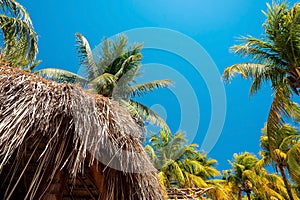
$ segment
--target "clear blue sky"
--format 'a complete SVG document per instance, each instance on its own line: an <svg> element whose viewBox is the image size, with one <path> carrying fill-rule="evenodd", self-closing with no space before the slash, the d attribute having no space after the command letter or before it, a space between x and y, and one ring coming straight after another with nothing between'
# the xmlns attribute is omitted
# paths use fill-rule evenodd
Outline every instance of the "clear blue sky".
<svg viewBox="0 0 300 200"><path fill-rule="evenodd" d="M181 32L197 41L209 54L217 66L220 73L228 66L235 63L246 61L229 52L229 47L237 42L237 37L248 34L259 37L263 31L262 24L265 18L261 11L266 9L266 1L243 0L211 1L190 0L186 1L180 0L154 0L150 1L142 0L122 0L118 1L90 0L81 1L75 0L68 0L60 1L56 0L42 1L35 0L27 1L19 1L30 13L36 31L39 35L39 52L38 59L44 60L39 67L57 67L77 72L79 63L75 47L75 33L79 32L87 38L92 48L99 44L104 36L109 37L124 31L135 28L150 27L157 27L166 28ZM266 120L272 98L270 90L266 87L254 97L249 98L249 87L250 83L240 78L235 78L230 85L225 85L227 100L227 109L225 125L218 141L214 148L209 152L209 156L219 161L219 169L230 168L227 160L231 159L233 153L247 151L255 153L259 152L259 143L260 131ZM193 142L201 144L211 116L209 94L203 80L193 77L193 73L185 72L184 76L190 80L198 98L201 118L200 127ZM147 97L146 105L161 104L167 108L167 121L173 131L177 131L179 125L178 108L178 103L174 97L166 91L161 91ZM184 60L159 52L145 52L143 64L154 62L178 68L189 69L188 64ZM290 1L291 4L297 1Z"/></svg>

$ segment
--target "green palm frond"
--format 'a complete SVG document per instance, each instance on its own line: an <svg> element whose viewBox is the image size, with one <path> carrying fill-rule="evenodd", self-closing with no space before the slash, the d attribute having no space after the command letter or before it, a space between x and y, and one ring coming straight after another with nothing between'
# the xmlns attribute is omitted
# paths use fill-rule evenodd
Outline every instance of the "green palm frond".
<svg viewBox="0 0 300 200"><path fill-rule="evenodd" d="M212 199L224 200L228 200L228 199L232 200L236 200L237 198L237 197L232 190L232 188L230 184L226 184L226 181L217 179L213 179L215 180L210 180L206 181L208 184L208 188L211 188L205 192L206 195Z"/></svg>
<svg viewBox="0 0 300 200"><path fill-rule="evenodd" d="M5 47L3 53L6 58L13 67L17 67L22 68L29 71L29 66L33 65L36 58L36 55L38 51L37 42L37 35L34 31L32 26L28 22L18 18L9 17L0 13L0 22L2 31L4 35L4 41Z"/></svg>
<svg viewBox="0 0 300 200"><path fill-rule="evenodd" d="M268 63L269 65L278 66L284 66L286 65L286 61L282 59L281 55L278 54L278 49L271 42L267 42L256 38L251 36L247 36L249 37L243 37L239 39L244 43L241 45L235 45L231 47L231 51L236 54L246 57L250 57L251 58L259 63Z"/></svg>
<svg viewBox="0 0 300 200"><path fill-rule="evenodd" d="M186 178L187 176L187 180L186 183L187 181L186 187L199 187L203 188L208 187L207 183L199 176L197 176L193 174L186 172L185 173Z"/></svg>
<svg viewBox="0 0 300 200"><path fill-rule="evenodd" d="M94 78L99 76L99 74L94 58L92 51L89 44L87 40L84 36L79 33L76 33L76 41L77 51L80 61L81 66L84 67L85 70L87 74L87 79L90 80L94 79Z"/></svg>
<svg viewBox="0 0 300 200"><path fill-rule="evenodd" d="M140 125L141 127L145 127L145 123L144 120L136 108L136 105L131 103L131 102L127 100L129 99L127 99L119 98L115 99L118 103L128 111L133 119L134 119L136 123ZM153 136L152 139L155 139Z"/></svg>
<svg viewBox="0 0 300 200"><path fill-rule="evenodd" d="M153 146L147 145L146 144L145 148L144 148L146 152L150 158L152 162L156 167L158 163L158 159L154 149L151 147Z"/></svg>
<svg viewBox="0 0 300 200"><path fill-rule="evenodd" d="M268 8L268 12L265 12L267 19L264 25L268 38L278 47L278 51L281 57L285 59L291 66L299 66L299 24L299 5L296 3L289 11L287 2L285 2L279 4L273 3L273 5L267 4Z"/></svg>
<svg viewBox="0 0 300 200"><path fill-rule="evenodd" d="M293 180L299 185L300 185L300 143L298 143L291 148L287 154L287 164L290 175Z"/></svg>
<svg viewBox="0 0 300 200"><path fill-rule="evenodd" d="M161 88L165 88L169 87L172 83L172 81L166 79L164 80L156 80L148 82L137 84L132 85L127 88L129 92L131 97L142 96L148 93L149 92L153 91L155 89Z"/></svg>
<svg viewBox="0 0 300 200"><path fill-rule="evenodd" d="M132 70L133 67L129 67L129 68L126 66L130 65L134 64L133 65L137 62L140 62L141 61L141 57L142 57L140 53L138 53L136 54L130 55L127 59L127 56L123 62L122 60L122 64L118 70L115 74L116 77L119 78L125 74L130 70Z"/></svg>
<svg viewBox="0 0 300 200"><path fill-rule="evenodd" d="M76 83L80 83L84 85L87 84L87 80L77 74L70 72L69 71L56 68L46 68L40 70L34 71L34 74L41 76L47 79L53 80L59 82L65 82Z"/></svg>
<svg viewBox="0 0 300 200"><path fill-rule="evenodd" d="M154 125L157 125L165 130L169 133L171 132L170 129L164 120L156 113L148 107L136 101L132 100L130 100L129 103L130 104L135 108L140 117L144 119L145 121L149 122Z"/></svg>
<svg viewBox="0 0 300 200"><path fill-rule="evenodd" d="M185 179L184 174L177 162L176 162L172 160L169 161L170 164L167 165L169 169L172 173L171 173L173 177L174 178L175 178L178 183L183 186L185 185Z"/></svg>
<svg viewBox="0 0 300 200"><path fill-rule="evenodd" d="M293 119L298 119L298 118L300 111L299 105L291 101L291 93L287 85L283 84L282 84L277 87L276 87L274 96L272 104L269 112L267 124L267 132L269 140L269 145L271 152L271 157L272 155L272 151L274 148L278 132L277 130L283 125L284 120L282 116L286 116Z"/></svg>
<svg viewBox="0 0 300 200"><path fill-rule="evenodd" d="M104 73L94 79L88 83L88 84L93 91L98 94L102 94L102 95L107 97L111 97L114 89L115 89L116 85L116 77L113 75L109 73Z"/></svg>
<svg viewBox="0 0 300 200"><path fill-rule="evenodd" d="M168 181L167 175L163 172L162 171L158 173L158 178L160 182L163 186L169 186L170 184L169 179Z"/></svg>
<svg viewBox="0 0 300 200"><path fill-rule="evenodd" d="M296 133L298 134L287 136L289 137L285 137L279 147L279 149L282 149L284 153L285 152L288 152L292 146L293 146L299 142L300 142L300 134Z"/></svg>
<svg viewBox="0 0 300 200"><path fill-rule="evenodd" d="M267 82L270 81L275 83L282 79L284 75L284 73L278 68L267 65L251 63L245 63L241 64L236 64L226 68L224 71L223 76L222 76L225 81L225 82L229 83L230 81L234 76L234 75L239 74L245 79L252 79L252 84L250 90L250 95L256 94L255 93L259 90L260 90L262 84Z"/></svg>
<svg viewBox="0 0 300 200"><path fill-rule="evenodd" d="M14 0L1 0L0 3L0 5L4 14L7 14L9 13L13 16L12 17L18 18L22 20L30 26L32 26L32 22L29 15L26 10L21 4Z"/></svg>

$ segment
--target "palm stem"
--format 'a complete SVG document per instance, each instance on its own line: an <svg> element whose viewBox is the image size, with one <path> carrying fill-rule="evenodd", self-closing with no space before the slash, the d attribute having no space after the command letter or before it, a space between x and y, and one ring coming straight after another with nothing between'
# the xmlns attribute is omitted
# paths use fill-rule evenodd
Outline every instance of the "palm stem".
<svg viewBox="0 0 300 200"><path fill-rule="evenodd" d="M291 189L289 182L285 173L284 168L282 164L279 164L278 167L279 169L284 182L287 192L289 196L289 198L290 200L294 200L294 199Z"/></svg>

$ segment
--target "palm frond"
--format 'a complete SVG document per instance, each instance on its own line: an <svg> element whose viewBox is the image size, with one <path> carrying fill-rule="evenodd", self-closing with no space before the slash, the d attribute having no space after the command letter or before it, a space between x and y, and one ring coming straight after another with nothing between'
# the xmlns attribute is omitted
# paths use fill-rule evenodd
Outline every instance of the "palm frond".
<svg viewBox="0 0 300 200"><path fill-rule="evenodd" d="M208 187L207 183L199 176L197 176L193 174L185 172L185 176L186 174L188 185L187 183L186 187L193 187L193 186L205 188L206 187Z"/></svg>
<svg viewBox="0 0 300 200"><path fill-rule="evenodd" d="M138 96L142 96L155 89L162 88L166 88L172 85L172 81L167 79L163 80L156 80L148 82L137 84L132 85L128 87L128 90L131 95L130 96L134 98L134 97Z"/></svg>
<svg viewBox="0 0 300 200"><path fill-rule="evenodd" d="M287 155L287 162L289 173L292 179L299 185L300 185L300 143L299 143L295 145L289 150L289 151Z"/></svg>
<svg viewBox="0 0 300 200"><path fill-rule="evenodd" d="M95 62L93 54L89 44L87 40L84 36L79 33L76 33L76 41L77 53L79 57L80 61L80 65L84 68L87 74L87 78L88 80L92 80L96 77L97 77L102 73L98 71L97 66Z"/></svg>
<svg viewBox="0 0 300 200"><path fill-rule="evenodd" d="M115 76L109 73L104 73L94 79L88 83L91 89L95 91L94 92L98 94L102 94L102 95L107 97L111 97L115 88L116 84L116 80L117 80Z"/></svg>
<svg viewBox="0 0 300 200"><path fill-rule="evenodd" d="M85 85L87 84L87 80L77 74L70 72L66 70L55 68L47 68L35 71L34 70L34 74L38 75L44 78L58 82L78 83L82 83L80 84Z"/></svg>
<svg viewBox="0 0 300 200"><path fill-rule="evenodd" d="M129 103L130 104L134 107L136 111L139 115L142 118L146 121L154 125L157 125L165 130L169 133L171 132L169 127L165 121L156 113L152 110L146 106L140 103L133 100L130 100Z"/></svg>
<svg viewBox="0 0 300 200"><path fill-rule="evenodd" d="M281 57L285 59L289 65L289 67L298 66L300 61L298 60L299 54L299 10L297 9L298 5L297 2L290 10L287 3L283 2L279 4L273 2L272 5L268 4L267 3L268 9L265 13L267 19L264 25L267 34L267 38L269 38L274 44L276 46Z"/></svg>
<svg viewBox="0 0 300 200"><path fill-rule="evenodd" d="M240 40L244 43L241 45L235 45L230 48L232 52L239 55L252 58L253 60L259 63L268 63L269 65L276 66L286 66L287 62L283 60L281 56L278 52L278 50L275 45L270 42L267 42L256 38L251 36L247 36L249 37L241 37Z"/></svg>
<svg viewBox="0 0 300 200"><path fill-rule="evenodd" d="M12 15L12 17L20 19L26 23L30 26L32 26L32 22L28 13L24 7L21 4L14 0L1 0L0 3L0 5L4 13L4 14L8 14Z"/></svg>
<svg viewBox="0 0 300 200"><path fill-rule="evenodd" d="M285 116L294 119L298 119L300 111L299 105L291 101L291 92L286 84L282 84L280 85L279 85L275 88L275 92L272 104L269 112L267 124L267 133L269 140L269 146L271 154L272 158L273 157L273 153L272 152L274 149L276 141L277 136L279 128L283 126L284 120L282 116Z"/></svg>
<svg viewBox="0 0 300 200"><path fill-rule="evenodd" d="M226 68L223 73L222 77L225 82L229 83L234 76L234 75L239 74L245 79L252 79L252 83L250 91L250 95L254 94L260 89L262 84L268 81L274 82L275 83L279 81L277 80L281 80L284 74L285 73L281 72L279 68L273 67L267 65L252 63L243 63L241 64L236 64Z"/></svg>
<svg viewBox="0 0 300 200"><path fill-rule="evenodd" d="M38 51L37 42L37 35L34 31L32 27L28 22L18 18L9 17L5 15L1 14L0 17L0 24L1 24L0 28L2 29L4 36L4 42L5 46L4 50L4 54L7 59L13 67L17 67L22 68L29 71L28 67L32 65L36 59L36 55Z"/></svg>

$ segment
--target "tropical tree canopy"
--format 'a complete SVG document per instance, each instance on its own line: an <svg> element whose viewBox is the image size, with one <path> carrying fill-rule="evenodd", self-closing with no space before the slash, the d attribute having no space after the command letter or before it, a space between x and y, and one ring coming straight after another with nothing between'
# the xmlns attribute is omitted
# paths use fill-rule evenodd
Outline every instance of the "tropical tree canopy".
<svg viewBox="0 0 300 200"><path fill-rule="evenodd" d="M25 70L30 71L39 63L35 61L38 50L37 41L37 35L33 29L32 22L29 15L23 6L14 0L0 0L0 25L3 35L3 45L1 51L1 60L9 63L11 67L16 67L21 68Z"/></svg>
<svg viewBox="0 0 300 200"><path fill-rule="evenodd" d="M80 60L80 64L83 69L84 74L86 78L65 70L55 69L49 68L36 71L35 74L60 82L79 82L83 87L88 88L96 93L110 98L119 102L119 104L127 109L139 125L144 126L146 121L160 126L170 132L169 128L163 119L151 109L133 99L138 96L142 96L150 92L155 89L168 87L172 82L169 80L158 80L142 83L137 83L135 79L139 74L141 60L142 56L141 52L142 48L142 44L137 44L132 47L128 47L127 43L127 39L124 35L117 37L116 41L107 39L102 42L101 49L98 49L93 53L87 40L83 35L76 33L77 49Z"/></svg>
<svg viewBox="0 0 300 200"><path fill-rule="evenodd" d="M232 65L224 70L223 78L227 83L232 79L235 74L241 74L243 78L252 80L252 84L250 90L251 95L255 94L261 87L264 83L270 83L274 94L273 101L269 113L267 123L267 134L270 153L273 160L276 160L277 139L280 138L278 130L284 123L284 120L288 118L294 119L299 121L300 111L298 104L292 101L293 93L299 96L300 80L299 66L300 58L300 4L296 3L290 9L287 3L284 2L279 4L275 3L271 5L267 4L268 10L264 13L267 19L264 24L264 34L261 39L256 38L252 36L242 37L240 41L244 42L240 45L234 45L231 49L234 53L251 59L251 62Z"/></svg>
<svg viewBox="0 0 300 200"><path fill-rule="evenodd" d="M238 200L242 199L245 194L249 200L253 198L253 197L265 200L272 199L281 199L283 200L289 198L284 186L284 183L280 177L274 174L269 174L265 169L258 165L258 159L251 153L246 152L239 154L234 154L234 159L230 162L232 166L232 170L225 170L224 172L223 179L227 181L232 190L233 194L235 194Z"/></svg>
<svg viewBox="0 0 300 200"><path fill-rule="evenodd" d="M262 130L262 135L260 139L260 145L262 149L259 154L262 156L263 165L268 165L272 162L274 162L276 168L278 166L275 164L280 164L284 166L286 166L286 155L292 147L299 143L300 139L300 135L297 130L296 127L294 127L288 124L285 124L279 128L276 135L277 137L274 142L275 148L273 154L277 156L275 157L271 157L269 142L269 140L267 134L267 124Z"/></svg>
<svg viewBox="0 0 300 200"><path fill-rule="evenodd" d="M162 131L158 134L150 137L149 144L144 147L154 165L159 171L159 181L167 188L203 188L204 192L204 197L209 197L215 199L230 199L230 191L223 187L223 181L214 178L220 175L220 172L215 168L217 161L213 159L209 159L206 154L198 150L196 144L187 144L184 132L178 132L173 135Z"/></svg>

